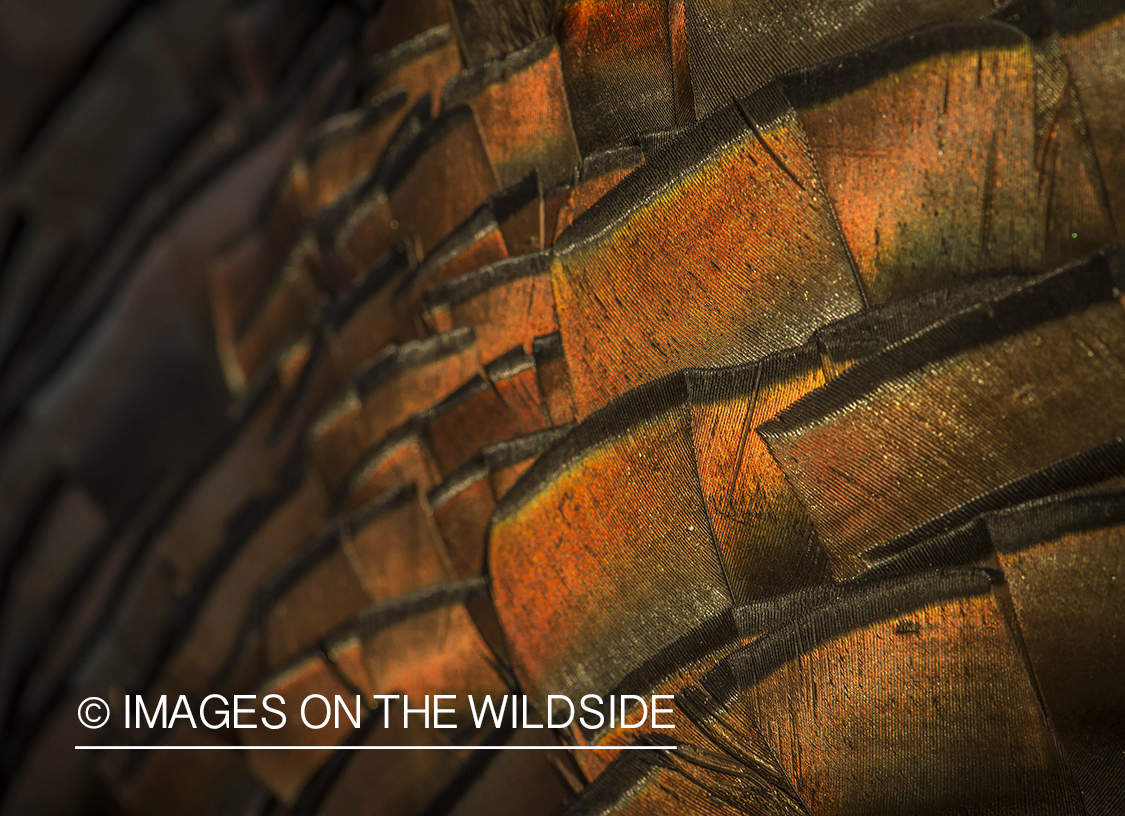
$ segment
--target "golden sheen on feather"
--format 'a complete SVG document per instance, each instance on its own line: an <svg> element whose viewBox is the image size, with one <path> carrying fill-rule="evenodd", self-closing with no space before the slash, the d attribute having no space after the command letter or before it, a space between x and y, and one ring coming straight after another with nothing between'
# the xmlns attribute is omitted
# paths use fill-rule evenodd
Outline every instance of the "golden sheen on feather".
<svg viewBox="0 0 1125 816"><path fill-rule="evenodd" d="M1121 0L158 0L146 3L11 0L0 20L0 296L0 813L93 816L688 816L1115 816L1125 811L1125 2Z"/></svg>

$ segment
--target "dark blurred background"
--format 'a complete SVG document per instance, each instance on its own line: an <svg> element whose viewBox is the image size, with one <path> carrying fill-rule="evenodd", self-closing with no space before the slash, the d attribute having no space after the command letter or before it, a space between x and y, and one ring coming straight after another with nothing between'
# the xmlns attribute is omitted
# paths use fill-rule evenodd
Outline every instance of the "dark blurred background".
<svg viewBox="0 0 1125 816"><path fill-rule="evenodd" d="M302 142L320 120L353 104L354 92L348 50L370 10L361 3L285 0L0 0L0 686L0 786L16 779L46 693L31 669L41 662L43 645L58 634L92 575L103 584L90 610L76 610L93 627L143 543L112 549L130 525L142 530L172 504L177 486L214 451L240 406L223 381L207 304L209 262L252 228ZM79 785L59 797L82 795L92 810L99 811L98 798Z"/></svg>

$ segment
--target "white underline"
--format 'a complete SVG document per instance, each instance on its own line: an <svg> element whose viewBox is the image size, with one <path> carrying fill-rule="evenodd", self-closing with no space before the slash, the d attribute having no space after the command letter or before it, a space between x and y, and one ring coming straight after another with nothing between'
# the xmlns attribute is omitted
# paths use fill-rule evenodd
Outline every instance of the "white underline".
<svg viewBox="0 0 1125 816"><path fill-rule="evenodd" d="M542 746L535 745L525 746L489 746L481 745L453 746L399 746L395 745L319 746L298 746L276 745L254 746L204 745L198 746L174 745L75 745L75 750L227 750L236 751L259 750L327 750L331 751L346 750L356 751L363 750L455 750L462 751L485 750L609 750L620 751L624 750L661 751L676 750L677 746Z"/></svg>

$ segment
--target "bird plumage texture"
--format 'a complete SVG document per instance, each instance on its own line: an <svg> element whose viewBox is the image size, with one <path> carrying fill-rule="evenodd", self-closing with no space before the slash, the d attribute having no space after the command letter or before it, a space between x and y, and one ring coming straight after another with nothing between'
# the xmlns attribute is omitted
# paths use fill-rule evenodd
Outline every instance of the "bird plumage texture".
<svg viewBox="0 0 1125 816"><path fill-rule="evenodd" d="M1116 814L1125 804L1125 378L1125 5L1107 0L792 2L788 0L447 0L58 3L0 23L0 72L34 79L0 103L5 248L0 258L1 588L0 763L4 813L336 814ZM85 697L203 700L208 694L361 699L357 725L203 730L175 721L86 731L72 713ZM670 730L618 718L539 729L557 699L668 696ZM401 727L398 696L454 695L451 731ZM475 722L467 695L525 695L532 723ZM130 743L221 750L134 751ZM352 751L359 745L442 750Z"/></svg>

